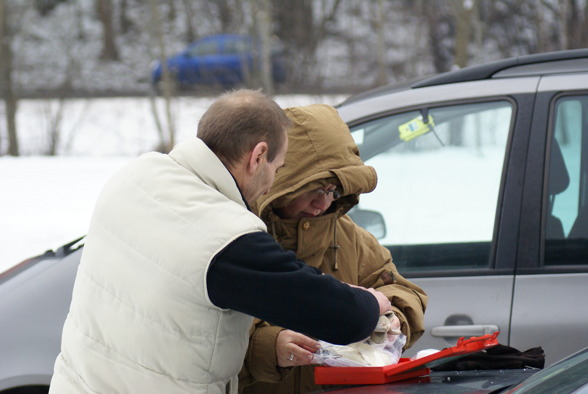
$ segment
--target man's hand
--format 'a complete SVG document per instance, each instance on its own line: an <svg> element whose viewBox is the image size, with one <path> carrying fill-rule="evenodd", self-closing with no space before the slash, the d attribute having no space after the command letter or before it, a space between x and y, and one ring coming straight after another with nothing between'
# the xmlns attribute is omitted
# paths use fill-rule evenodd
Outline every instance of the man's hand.
<svg viewBox="0 0 588 394"><path fill-rule="evenodd" d="M283 330L278 334L276 342L276 356L279 367L288 367L312 364L313 355L320 347L318 341L304 335L291 330Z"/></svg>
<svg viewBox="0 0 588 394"><path fill-rule="evenodd" d="M382 315L386 313L387 312L392 310L392 306L391 303L387 297L381 292L377 291L372 288L367 288L360 286L356 285L348 284L350 286L356 288L362 289L371 293L377 300L379 305L380 311L380 315Z"/></svg>

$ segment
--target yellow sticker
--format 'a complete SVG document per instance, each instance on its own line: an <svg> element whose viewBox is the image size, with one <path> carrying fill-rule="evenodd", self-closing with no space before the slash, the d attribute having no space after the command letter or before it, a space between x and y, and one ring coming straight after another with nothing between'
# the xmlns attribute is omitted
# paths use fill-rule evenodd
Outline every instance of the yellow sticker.
<svg viewBox="0 0 588 394"><path fill-rule="evenodd" d="M399 131L399 135L401 139L405 141L409 141L430 131L434 124L433 119L430 114L428 118L428 123L424 123L421 115L403 124L398 127Z"/></svg>

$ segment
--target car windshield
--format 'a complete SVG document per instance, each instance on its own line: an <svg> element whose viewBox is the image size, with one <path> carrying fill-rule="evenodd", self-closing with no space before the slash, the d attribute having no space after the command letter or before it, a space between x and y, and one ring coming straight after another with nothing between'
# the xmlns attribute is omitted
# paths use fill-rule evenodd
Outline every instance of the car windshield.
<svg viewBox="0 0 588 394"><path fill-rule="evenodd" d="M203 56L210 55L218 54L220 51L220 47L218 41L212 40L209 40L201 42L191 46L187 49L187 54L191 57Z"/></svg>

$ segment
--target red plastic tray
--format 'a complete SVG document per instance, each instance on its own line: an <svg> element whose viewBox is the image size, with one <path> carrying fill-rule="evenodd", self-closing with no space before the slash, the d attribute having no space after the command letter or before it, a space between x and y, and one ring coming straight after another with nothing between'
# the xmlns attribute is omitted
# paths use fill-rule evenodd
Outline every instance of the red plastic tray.
<svg viewBox="0 0 588 394"><path fill-rule="evenodd" d="M430 373L430 368L437 366L468 354L483 350L490 347L498 345L497 337L500 332L478 337L472 337L466 341L463 337L458 340L456 346L442 350L436 353L412 361L406 358L401 358L399 363L381 367L335 367L321 366L315 367L315 384L382 384L427 375Z"/></svg>

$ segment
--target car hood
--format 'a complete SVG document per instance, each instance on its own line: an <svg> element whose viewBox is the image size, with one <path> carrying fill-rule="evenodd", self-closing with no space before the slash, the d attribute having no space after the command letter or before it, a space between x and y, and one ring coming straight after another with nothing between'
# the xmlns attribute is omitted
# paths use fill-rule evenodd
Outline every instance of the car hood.
<svg viewBox="0 0 588 394"><path fill-rule="evenodd" d="M443 372L432 372L429 376L386 384L365 386L356 386L331 390L326 390L321 392L348 394L357 393L375 394L380 393L388 393L392 392L397 394L410 393L427 394L431 393L442 394L446 393L477 394L500 392L518 383L539 371L539 369L508 369L504 370L455 371Z"/></svg>

